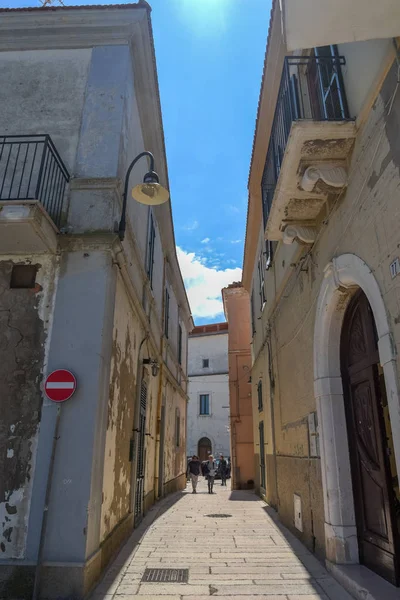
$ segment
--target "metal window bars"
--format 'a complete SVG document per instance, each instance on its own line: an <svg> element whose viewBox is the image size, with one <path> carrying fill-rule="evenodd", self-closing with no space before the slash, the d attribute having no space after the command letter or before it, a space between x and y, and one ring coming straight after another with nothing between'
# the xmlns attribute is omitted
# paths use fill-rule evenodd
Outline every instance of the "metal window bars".
<svg viewBox="0 0 400 600"><path fill-rule="evenodd" d="M0 135L0 201L33 200L39 201L52 219L56 226L60 227L65 190L70 176L49 135Z"/></svg>
<svg viewBox="0 0 400 600"><path fill-rule="evenodd" d="M303 119L321 121L341 121L349 119L347 102L341 70L341 66L345 64L345 58L335 54L335 47L317 48L312 56L290 56L285 58L284 66L277 100L261 187L262 191L263 215L265 227L269 215L274 194L291 128L293 122Z"/></svg>

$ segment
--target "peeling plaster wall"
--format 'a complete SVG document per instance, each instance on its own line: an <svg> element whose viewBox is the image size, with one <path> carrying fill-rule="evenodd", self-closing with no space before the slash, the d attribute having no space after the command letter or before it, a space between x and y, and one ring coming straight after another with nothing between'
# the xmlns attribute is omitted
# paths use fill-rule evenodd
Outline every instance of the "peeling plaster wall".
<svg viewBox="0 0 400 600"><path fill-rule="evenodd" d="M108 406L108 414L104 461L103 498L100 539L103 540L126 515L130 508L130 493L132 464L129 460L129 453L131 434L133 427L136 387L137 352L143 333L138 319L132 308L121 277L119 277L117 283L114 319L113 345Z"/></svg>
<svg viewBox="0 0 400 600"><path fill-rule="evenodd" d="M144 492L145 497L153 491L154 487L154 477L156 437L157 417L157 408L159 384L159 375L156 377L152 376L151 369L146 369L146 377L148 388L146 422L145 453L145 469ZM145 357L148 353L144 353Z"/></svg>
<svg viewBox="0 0 400 600"><path fill-rule="evenodd" d="M0 431L0 559L24 557L40 421L41 417L42 395L40 386L46 361L46 355L48 335L51 324L57 267L55 258L43 255L39 257L29 256L16 259L1 257L0 262L0 388L1 408ZM10 289L10 280L13 264L33 264L37 265L36 286L32 289Z"/></svg>
<svg viewBox="0 0 400 600"><path fill-rule="evenodd" d="M186 423L186 399L181 392L170 383L168 381L165 387L166 407L165 439L164 452L164 484L179 477L186 472L186 443L185 439ZM180 416L180 436L179 447L176 443L176 410L178 409Z"/></svg>

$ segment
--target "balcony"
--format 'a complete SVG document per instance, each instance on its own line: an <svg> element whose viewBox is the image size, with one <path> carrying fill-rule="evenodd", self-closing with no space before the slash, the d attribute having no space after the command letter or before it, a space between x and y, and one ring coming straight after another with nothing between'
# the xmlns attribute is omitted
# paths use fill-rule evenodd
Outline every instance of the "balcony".
<svg viewBox="0 0 400 600"><path fill-rule="evenodd" d="M356 133L354 122L348 118L348 109L341 71L341 65L345 64L345 57L333 55L333 47L317 48L312 56L286 56L271 132L270 139L262 181L262 196L264 223L267 239L275 241L281 240L285 243L291 243L295 240L307 244L313 244L320 220L325 216L326 204L344 189L347 182L348 160L352 150Z"/></svg>
<svg viewBox="0 0 400 600"><path fill-rule="evenodd" d="M0 136L0 253L15 253L22 254L55 251L57 244L57 235L61 222L63 205L66 187L69 180L69 174L49 135L7 136Z"/></svg>

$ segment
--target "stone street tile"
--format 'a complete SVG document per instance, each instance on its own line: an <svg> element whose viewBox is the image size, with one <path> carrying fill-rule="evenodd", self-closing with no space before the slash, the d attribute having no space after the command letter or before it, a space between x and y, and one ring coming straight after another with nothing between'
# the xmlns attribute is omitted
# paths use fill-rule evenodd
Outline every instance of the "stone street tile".
<svg viewBox="0 0 400 600"><path fill-rule="evenodd" d="M227 586L219 586L217 590L213 595L218 596L229 596L244 595L253 596L273 594L278 595L285 596L292 593L300 595L311 594L315 592L315 588L311 585L303 582L294 584L282 581L281 584L275 581L263 585L235 586L231 585Z"/></svg>
<svg viewBox="0 0 400 600"><path fill-rule="evenodd" d="M173 584L171 583L145 583L140 585L138 595L151 595L155 596L158 595L175 595L173 594L184 596L192 595L203 596L210 596L210 589L208 585Z"/></svg>
<svg viewBox="0 0 400 600"><path fill-rule="evenodd" d="M275 594L261 595L255 594L249 595L243 595L237 594L239 595L218 596L218 600L252 600L254 596L258 600L287 600L287 595L273 595ZM185 600L204 600L204 597L194 596L185 596ZM307 600L309 596L299 596L299 598ZM311 599L314 600L314 597Z"/></svg>
<svg viewBox="0 0 400 600"><path fill-rule="evenodd" d="M261 576L251 573L239 573L235 572L227 574L227 573L213 573L202 574L194 573L190 569L189 578L190 582L196 581L209 582L214 582L215 580L224 581L238 581L246 579L248 580L252 580L255 578ZM280 578L280 574L278 572L275 577Z"/></svg>
<svg viewBox="0 0 400 600"><path fill-rule="evenodd" d="M180 595L163 595L162 598L164 600L180 600ZM133 595L135 596L122 596L117 600L138 600L138 595ZM159 600L159 596L157 595L146 595L146 600Z"/></svg>
<svg viewBox="0 0 400 600"><path fill-rule="evenodd" d="M288 595L288 600L329 600L329 599L325 594L321 593L322 594L309 594L305 595L291 594Z"/></svg>
<svg viewBox="0 0 400 600"><path fill-rule="evenodd" d="M310 556L301 556L301 561L304 566L308 571L314 578L328 578L330 577L328 572L322 564L313 556L309 555Z"/></svg>
<svg viewBox="0 0 400 600"><path fill-rule="evenodd" d="M247 565L234 567L229 566L225 567L217 567L211 566L211 573L216 574L231 574L235 573L239 575L242 574L253 574L253 578L259 577L261 575L271 573L279 573L283 574L287 573L294 574L298 573L303 574L303 573L309 575L308 571L302 566L295 565L291 566L281 565L264 567L266 566L261 566L246 564Z"/></svg>
<svg viewBox="0 0 400 600"><path fill-rule="evenodd" d="M131 583L133 584L120 584L117 589L116 592L116 596L134 595L137 594L139 588L139 584L135 584Z"/></svg>
<svg viewBox="0 0 400 600"><path fill-rule="evenodd" d="M134 544L130 539L107 572L91 600L155 600L201 600L214 594L220 600L351 600L346 592L332 579L323 566L301 543L296 537L286 530L264 510L265 504L247 492L235 492L235 502L230 501L231 493L217 488L217 493L212 496L204 493L200 498L186 493L174 505L169 499L161 500L158 506L164 506L167 510L147 529L139 527L134 533ZM146 568L184 568L189 570L189 584L165 583L142 583L141 578ZM205 515L219 512L233 515L230 519L210 519Z"/></svg>
<svg viewBox="0 0 400 600"><path fill-rule="evenodd" d="M324 591L330 600L353 600L352 596L345 591L339 583L330 576L319 579L317 581L317 585Z"/></svg>
<svg viewBox="0 0 400 600"><path fill-rule="evenodd" d="M311 573L307 572L300 572L298 573L282 573L282 578L287 580L298 579L312 579Z"/></svg>
<svg viewBox="0 0 400 600"><path fill-rule="evenodd" d="M193 549L189 552L173 552L175 551L160 552L158 551L151 554L150 558L164 558L167 556L170 558L178 558L176 559L182 558L205 559L210 559L210 552L202 552L196 553Z"/></svg>

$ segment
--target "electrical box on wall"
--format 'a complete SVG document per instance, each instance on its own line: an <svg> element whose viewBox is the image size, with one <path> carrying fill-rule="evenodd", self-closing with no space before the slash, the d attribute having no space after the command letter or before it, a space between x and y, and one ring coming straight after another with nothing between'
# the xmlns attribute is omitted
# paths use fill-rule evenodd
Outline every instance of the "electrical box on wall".
<svg viewBox="0 0 400 600"><path fill-rule="evenodd" d="M320 457L319 440L319 434L317 412L313 412L308 415L308 423L309 445L309 453L310 457Z"/></svg>
<svg viewBox="0 0 400 600"><path fill-rule="evenodd" d="M295 526L299 531L303 532L302 513L302 507L301 498L298 494L294 494L294 522Z"/></svg>

